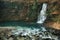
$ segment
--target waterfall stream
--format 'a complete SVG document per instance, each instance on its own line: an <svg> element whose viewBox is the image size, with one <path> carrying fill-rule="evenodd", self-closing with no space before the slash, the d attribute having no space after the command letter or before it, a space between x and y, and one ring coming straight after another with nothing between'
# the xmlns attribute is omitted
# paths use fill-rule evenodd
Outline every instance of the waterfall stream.
<svg viewBox="0 0 60 40"><path fill-rule="evenodd" d="M42 10L40 11L40 15L38 16L37 24L33 24L32 27L30 27L31 25L29 24L30 26L27 27L26 25L25 27L19 26L19 27L16 27L16 30L12 30L12 35L18 36L18 35L21 35L21 36L29 36L30 39L29 40L35 40L33 37L33 36L39 36L39 38L37 40L47 39L46 40L52 40L52 37L51 37L52 35L50 35L50 33L46 32L47 30L42 26L41 27L39 26L40 24L44 23L45 20L46 19L46 10L47 10L47 4L46 3L43 3L43 5L42 5ZM37 27L39 26L40 28L34 28L35 26ZM35 25L39 24L38 26ZM25 39L28 40L28 39ZM33 29L32 28L33 27ZM23 25L23 24L22 25ZM30 27L30 28L29 27Z"/></svg>
<svg viewBox="0 0 60 40"><path fill-rule="evenodd" d="M41 10L39 15L38 18L37 23L41 23L40 24L44 23L45 19L46 19L46 15L47 5L46 3L43 3L42 10Z"/></svg>
<svg viewBox="0 0 60 40"><path fill-rule="evenodd" d="M38 32L38 33L40 32L36 31L41 29L41 31L45 31L47 30L43 27L38 28L40 29L34 28L33 29L33 30L30 28L25 27L27 28L24 29L23 27L21 28L21 25L20 28L18 26L16 34L15 32L13 33L18 35L21 31L21 29L22 29L22 32L23 30L27 31L27 29L29 30L28 33L24 34L26 33L23 32L23 35L27 35L29 32L29 34L33 31L33 33L31 34L37 34L34 32ZM38 19L37 23L39 23L39 24L44 22L46 18L46 14L45 16L47 8L47 4L45 3L43 3L42 9L39 16L38 15ZM34 25L33 23L32 27ZM37 25L36 23L35 25ZM39 25L38 24L38 26L39 26ZM18 31L18 29L19 29L19 30Z"/></svg>

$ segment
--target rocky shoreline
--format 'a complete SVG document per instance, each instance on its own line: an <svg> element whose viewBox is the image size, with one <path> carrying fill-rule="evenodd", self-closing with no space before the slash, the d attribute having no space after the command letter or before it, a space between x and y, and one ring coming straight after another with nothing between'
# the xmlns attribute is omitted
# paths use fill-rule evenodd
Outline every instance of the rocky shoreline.
<svg viewBox="0 0 60 40"><path fill-rule="evenodd" d="M44 36L43 37L39 37L40 34L39 35L36 34L36 35L33 35L32 38L30 36L27 35L27 36L21 36L21 35L16 36L16 35L12 35L11 31L12 29L9 29L8 28L7 29L6 28L4 29L2 28L2 29L0 29L0 40L33 40L34 39L34 40L50 40L50 39L44 39ZM59 40L59 36L58 35L54 35L54 33L52 29L49 30L52 30L51 32L49 31L49 32L43 32L43 35L44 33L47 33L52 36L53 38L57 38L55 40ZM52 34L49 34L52 33ZM51 39L54 40L54 39ZM52 35L53 34L53 36ZM34 38L32 39L32 38ZM15 29L14 29L15 30ZM56 31L57 32L57 31ZM49 32L50 32L50 33ZM57 36L58 36L58 37Z"/></svg>

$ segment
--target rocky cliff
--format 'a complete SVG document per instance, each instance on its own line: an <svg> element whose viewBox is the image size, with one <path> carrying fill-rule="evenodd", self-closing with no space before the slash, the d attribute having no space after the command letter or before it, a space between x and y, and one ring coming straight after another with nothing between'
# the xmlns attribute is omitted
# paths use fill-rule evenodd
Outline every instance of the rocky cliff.
<svg viewBox="0 0 60 40"><path fill-rule="evenodd" d="M2 12L0 14L1 14L0 16L1 16L0 21L3 21L3 20L26 20L27 21L27 20L31 20L32 21L32 20L35 20L37 18L37 16L39 14L39 10L40 8L39 7L41 7L41 4L45 2L48 3L48 8L47 8L48 10L47 11L49 11L51 14L60 14L60 1L59 0L37 0L36 2L35 0L4 0L0 2L0 5L1 5L1 10L0 11ZM35 6L34 3L36 4L37 7L36 7L36 9L33 9L34 6ZM35 16L31 16L31 18L28 16L31 15L31 14ZM32 9L32 12L31 12ZM30 9L30 8L32 8ZM29 14L29 13L31 13ZM37 3L37 4L36 3ZM38 6L37 5L38 5ZM40 5L40 6L39 5ZM30 7L29 7L30 6ZM37 10L38 10L38 11ZM30 11L30 12L29 12ZM35 11L35 12L34 12ZM36 14L37 14L37 15Z"/></svg>

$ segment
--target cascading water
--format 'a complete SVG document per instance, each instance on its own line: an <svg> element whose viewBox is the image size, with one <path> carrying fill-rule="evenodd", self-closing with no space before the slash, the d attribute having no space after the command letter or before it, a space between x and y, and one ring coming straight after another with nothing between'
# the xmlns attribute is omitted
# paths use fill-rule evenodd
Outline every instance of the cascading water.
<svg viewBox="0 0 60 40"><path fill-rule="evenodd" d="M40 12L40 16L39 14L37 23L41 23L40 24L44 23L45 19L46 19L46 15L47 5L45 2L42 7L42 10Z"/></svg>
<svg viewBox="0 0 60 40"><path fill-rule="evenodd" d="M40 23L43 23L45 21L46 17L45 14L46 14L47 4L46 3L43 3L42 9L38 18L38 20L37 23L41 24ZM26 29L23 29L23 28L20 27L20 31L19 30L17 30L17 33L14 32L15 34L19 34L22 28L23 29L22 31L25 30L27 31L27 28ZM44 27L41 27L41 31L46 31ZM32 29L30 29L28 27L29 31L28 31L29 33L32 32ZM33 31L33 35L35 33L36 30L38 30L38 29L33 29L34 31ZM18 29L18 28L17 28ZM40 29L40 28L39 28Z"/></svg>
<svg viewBox="0 0 60 40"><path fill-rule="evenodd" d="M25 27L21 27L23 26L16 27L16 30L12 30L12 35L19 36L17 35L25 36L29 36L30 39L29 40L35 40L33 37L33 35L39 36L40 39L36 39L39 40L43 40L40 38L46 39L47 37L47 40L52 39L51 35L48 34L50 33L47 33L45 28L43 27L41 27L38 25L40 28L34 28L36 26L37 27L36 25L39 24L45 23L44 22L46 18L46 16L47 4L45 3L43 3L42 9L39 16L38 15L38 19L37 24L35 24L35 25L34 27L34 23L32 26L33 28L33 30L30 26L32 25L29 24L30 25L29 27L31 28ZM27 40L29 39L25 39ZM47 35L46 36L46 34L47 34Z"/></svg>

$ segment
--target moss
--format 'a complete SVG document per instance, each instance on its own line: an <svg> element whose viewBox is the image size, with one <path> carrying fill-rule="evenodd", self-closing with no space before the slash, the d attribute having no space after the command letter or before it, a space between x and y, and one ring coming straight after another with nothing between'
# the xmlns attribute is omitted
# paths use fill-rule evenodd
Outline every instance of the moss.
<svg viewBox="0 0 60 40"><path fill-rule="evenodd" d="M37 5L37 0L35 0L35 2L31 5L29 5L29 9L28 16L31 17L35 17L37 12L37 8L38 4Z"/></svg>
<svg viewBox="0 0 60 40"><path fill-rule="evenodd" d="M60 15L56 14L58 15L55 14L55 15L48 16L48 19L47 22L48 20L51 21L60 23Z"/></svg>

